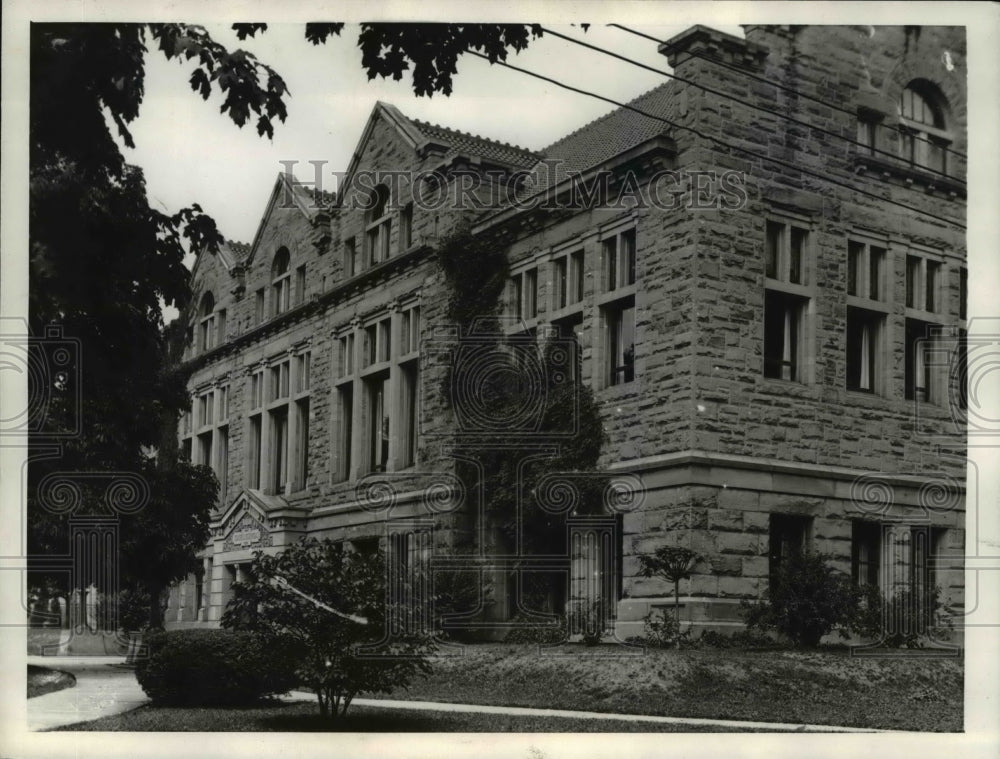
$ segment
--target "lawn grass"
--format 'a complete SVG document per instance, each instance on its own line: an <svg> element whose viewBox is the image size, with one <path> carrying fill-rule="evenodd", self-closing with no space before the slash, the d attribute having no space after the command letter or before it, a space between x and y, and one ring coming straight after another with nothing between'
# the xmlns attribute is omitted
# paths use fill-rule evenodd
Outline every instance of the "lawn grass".
<svg viewBox="0 0 1000 759"><path fill-rule="evenodd" d="M884 658L851 656L849 649L747 651L731 649L638 650L606 645L590 648L571 646L542 650L532 645L477 644L464 646L459 655L434 657L430 674L386 696L393 699L715 719L843 726L878 729L957 732L962 730L963 675L961 658L888 655ZM327 724L319 717L316 702L237 709L168 709L148 706L130 713L64 729L75 730L197 730L220 731L240 730L455 731L610 731L617 732L700 731L696 728L613 721L570 720L556 717L528 717L371 709L355 704L344 723Z"/></svg>
<svg viewBox="0 0 1000 759"><path fill-rule="evenodd" d="M300 702L245 708L176 708L145 706L127 713L55 729L59 731L98 731L171 732L175 731L324 732L718 732L718 728L607 720L592 720L557 717L531 717L476 713L444 713L436 711L406 710L352 705L346 717L340 720L331 720L320 716L316 702Z"/></svg>
<svg viewBox="0 0 1000 759"><path fill-rule="evenodd" d="M33 698L74 686L77 680L72 674L44 667L28 664L27 669L27 698Z"/></svg>
<svg viewBox="0 0 1000 759"><path fill-rule="evenodd" d="M640 655L625 656L623 648L609 645L593 648L565 647L543 651L528 645L467 645L460 656L437 658L431 674L414 682L405 694L395 693L392 698L702 718L822 724L882 729L955 732L962 730L963 678L961 658L942 659L916 655L880 658L851 656L849 649L753 651L706 649L670 650L648 648Z"/></svg>

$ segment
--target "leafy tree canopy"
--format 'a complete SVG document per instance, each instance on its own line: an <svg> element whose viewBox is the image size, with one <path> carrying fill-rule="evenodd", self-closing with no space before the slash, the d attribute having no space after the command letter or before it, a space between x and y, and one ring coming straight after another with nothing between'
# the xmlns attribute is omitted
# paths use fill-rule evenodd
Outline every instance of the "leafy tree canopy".
<svg viewBox="0 0 1000 759"><path fill-rule="evenodd" d="M224 628L255 631L293 655L300 680L316 693L322 715L335 718L344 715L354 697L362 693L388 693L399 687L405 688L415 675L431 670L427 656L433 652L432 631L412 623L423 616L418 605L423 600L409 595L410 603L403 603L406 583L393 583L399 598L387 595L387 570L383 553L345 553L340 545L328 540L304 539L276 555L257 554L244 581L234 585L234 596L221 620Z"/></svg>

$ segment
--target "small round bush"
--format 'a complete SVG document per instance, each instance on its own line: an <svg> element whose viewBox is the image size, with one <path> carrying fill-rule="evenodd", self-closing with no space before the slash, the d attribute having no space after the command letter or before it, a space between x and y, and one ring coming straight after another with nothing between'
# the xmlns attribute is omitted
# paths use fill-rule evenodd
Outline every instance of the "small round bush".
<svg viewBox="0 0 1000 759"><path fill-rule="evenodd" d="M146 636L147 656L141 658L136 667L136 677L144 692L158 704L178 706L245 705L254 703L268 695L286 692L296 685L292 653L282 640L269 640L250 632L215 629L192 629L152 633Z"/></svg>

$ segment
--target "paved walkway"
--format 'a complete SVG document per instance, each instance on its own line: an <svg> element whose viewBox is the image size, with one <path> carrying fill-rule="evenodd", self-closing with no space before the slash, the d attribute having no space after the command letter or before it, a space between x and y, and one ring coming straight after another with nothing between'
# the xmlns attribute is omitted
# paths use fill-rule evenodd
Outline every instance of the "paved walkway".
<svg viewBox="0 0 1000 759"><path fill-rule="evenodd" d="M150 701L136 681L133 668L123 666L124 658L120 656L82 656L78 657L48 656L28 656L27 663L72 673L78 679L75 686L27 700L28 729L32 731L45 730L129 711Z"/></svg>
<svg viewBox="0 0 1000 759"><path fill-rule="evenodd" d="M77 686L27 700L28 730L40 731L126 712L150 702L135 679L133 668L123 666L124 657L51 657L29 656L28 663L69 672L77 678ZM399 709L502 714L516 716L558 717L568 719L567 730L572 731L571 719L611 719L624 722L787 732L822 732L855 733L888 732L868 729L792 723L777 723L605 713L564 710L415 701L356 698L352 704L389 709ZM296 690L284 698L291 701L314 701L314 694Z"/></svg>

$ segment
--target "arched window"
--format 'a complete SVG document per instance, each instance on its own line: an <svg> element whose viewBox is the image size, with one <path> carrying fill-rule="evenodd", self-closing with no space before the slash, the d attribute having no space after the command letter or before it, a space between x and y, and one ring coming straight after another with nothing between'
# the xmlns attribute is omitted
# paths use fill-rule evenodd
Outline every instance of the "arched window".
<svg viewBox="0 0 1000 759"><path fill-rule="evenodd" d="M288 310L290 303L290 258L288 250L283 247L276 252L272 266L272 302L273 306L272 313L276 316Z"/></svg>
<svg viewBox="0 0 1000 759"><path fill-rule="evenodd" d="M214 297L211 292L206 292L202 297L199 309L199 318L198 347L199 351L206 351L215 346L215 304Z"/></svg>
<svg viewBox="0 0 1000 759"><path fill-rule="evenodd" d="M900 148L902 156L910 166L925 168L942 173L947 173L947 150L951 140L946 117L947 109L946 101L936 86L925 80L914 80L901 92L899 106L900 134Z"/></svg>
<svg viewBox="0 0 1000 759"><path fill-rule="evenodd" d="M380 185L375 188L371 200L372 206L366 215L366 256L370 266L388 260L392 220L389 210L389 189L384 185Z"/></svg>

